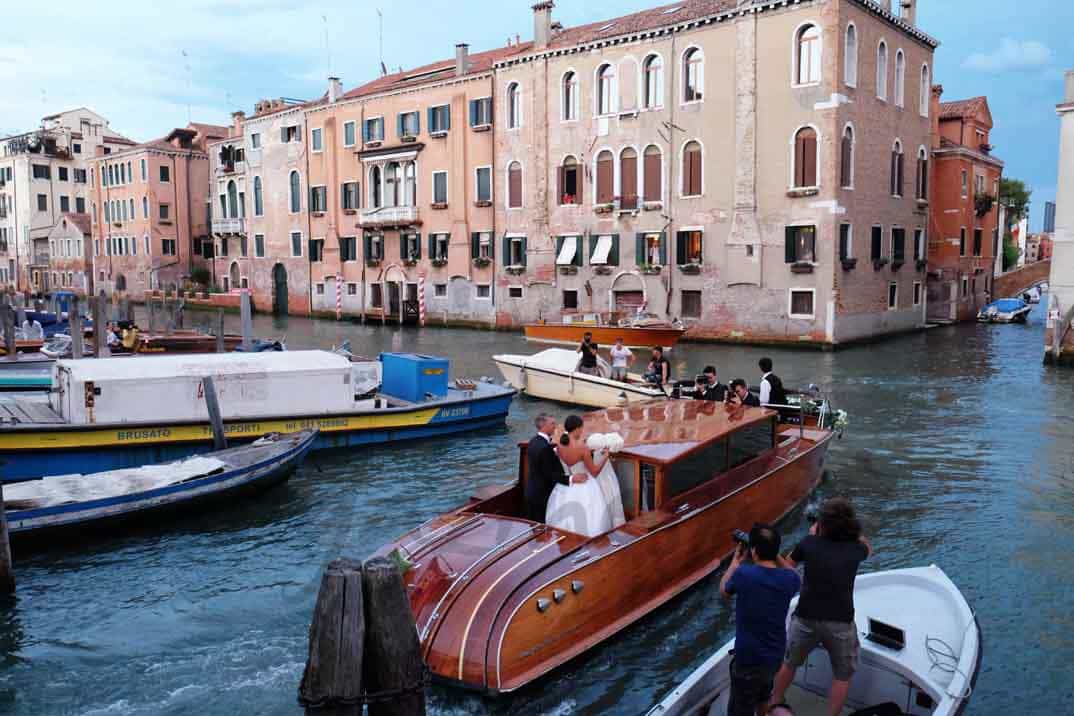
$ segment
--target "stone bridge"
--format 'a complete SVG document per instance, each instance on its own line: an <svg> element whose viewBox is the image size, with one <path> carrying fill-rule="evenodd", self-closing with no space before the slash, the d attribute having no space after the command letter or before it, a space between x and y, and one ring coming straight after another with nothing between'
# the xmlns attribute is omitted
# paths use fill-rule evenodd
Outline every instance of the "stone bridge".
<svg viewBox="0 0 1074 716"><path fill-rule="evenodd" d="M1016 297L1033 286L1049 279L1051 268L1051 259L1028 264L1020 268L995 277L992 294L994 299L1010 297Z"/></svg>

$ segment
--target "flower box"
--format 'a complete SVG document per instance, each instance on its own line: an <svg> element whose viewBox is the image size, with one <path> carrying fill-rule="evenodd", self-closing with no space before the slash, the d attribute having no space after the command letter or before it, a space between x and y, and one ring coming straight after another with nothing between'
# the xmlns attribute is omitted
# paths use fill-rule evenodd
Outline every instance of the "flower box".
<svg viewBox="0 0 1074 716"><path fill-rule="evenodd" d="M472 126L472 131L477 132L486 132L491 131L491 127L492 128L490 124L486 124L482 125Z"/></svg>
<svg viewBox="0 0 1074 716"><path fill-rule="evenodd" d="M810 274L814 272L814 264L810 262L799 261L792 264L791 269L792 273L797 274Z"/></svg>
<svg viewBox="0 0 1074 716"><path fill-rule="evenodd" d="M679 269L683 274L692 275L699 275L701 271L701 265L698 263L688 263L686 264L679 265Z"/></svg>
<svg viewBox="0 0 1074 716"><path fill-rule="evenodd" d="M431 263L433 267L442 267L446 266L448 262L446 258L434 258Z"/></svg>
<svg viewBox="0 0 1074 716"><path fill-rule="evenodd" d="M897 271L904 265L904 261L900 259L901 260L893 260L891 264L892 271Z"/></svg>
<svg viewBox="0 0 1074 716"><path fill-rule="evenodd" d="M657 265L648 265L648 264L640 267L641 272L645 275L658 275L662 273L662 267Z"/></svg>
<svg viewBox="0 0 1074 716"><path fill-rule="evenodd" d="M403 261L403 264L408 267L413 267L418 265L418 259L410 258Z"/></svg>
<svg viewBox="0 0 1074 716"><path fill-rule="evenodd" d="M995 197L987 194L981 194L976 197L974 201L975 210L977 217L982 217L988 214L992 209L995 203Z"/></svg>
<svg viewBox="0 0 1074 716"><path fill-rule="evenodd" d="M430 132L429 136L435 139L444 138L448 136L448 131L437 131L435 132Z"/></svg>
<svg viewBox="0 0 1074 716"><path fill-rule="evenodd" d="M879 259L874 259L873 262L874 270L880 270L890 262L887 258L881 258Z"/></svg>
<svg viewBox="0 0 1074 716"><path fill-rule="evenodd" d="M847 271L852 270L856 267L858 259L854 258L843 258L841 262L843 270Z"/></svg>
<svg viewBox="0 0 1074 716"><path fill-rule="evenodd" d="M413 135L409 135L400 137L400 143L413 143L417 141L417 137Z"/></svg>
<svg viewBox="0 0 1074 716"><path fill-rule="evenodd" d="M792 188L787 191L787 196L793 198L811 197L819 194L819 188L815 187L803 187L801 188Z"/></svg>
<svg viewBox="0 0 1074 716"><path fill-rule="evenodd" d="M577 275L578 271L578 267L573 265L559 266L559 271L561 275Z"/></svg>
<svg viewBox="0 0 1074 716"><path fill-rule="evenodd" d="M526 266L517 265L507 266L505 270L508 274L515 275L520 275L526 272Z"/></svg>
<svg viewBox="0 0 1074 716"><path fill-rule="evenodd" d="M593 271L595 275L604 276L611 275L612 271L612 267L602 265L598 265L593 267Z"/></svg>
<svg viewBox="0 0 1074 716"><path fill-rule="evenodd" d="M478 200L474 202L474 206L478 208L486 208L492 206L492 201Z"/></svg>
<svg viewBox="0 0 1074 716"><path fill-rule="evenodd" d="M357 210L355 209L344 209L343 212L346 215L355 215L357 214Z"/></svg>
<svg viewBox="0 0 1074 716"><path fill-rule="evenodd" d="M659 201L647 201L643 203L643 211L658 211L663 209L663 203Z"/></svg>
<svg viewBox="0 0 1074 716"><path fill-rule="evenodd" d="M928 261L924 259L919 259L916 263L916 267L918 271L922 271L926 269L928 264Z"/></svg>
<svg viewBox="0 0 1074 716"><path fill-rule="evenodd" d="M372 268L379 267L381 264L381 259L370 258L366 260L366 266Z"/></svg>
<svg viewBox="0 0 1074 716"><path fill-rule="evenodd" d="M316 217L314 218L324 217L327 213L323 211L313 211L312 213L311 211L311 216Z"/></svg>
<svg viewBox="0 0 1074 716"><path fill-rule="evenodd" d="M479 268L483 268L491 265L491 259L487 257L479 257L473 259L473 265Z"/></svg>
<svg viewBox="0 0 1074 716"><path fill-rule="evenodd" d="M436 210L444 210L448 208L448 204L445 202L435 203L431 204L431 209Z"/></svg>
<svg viewBox="0 0 1074 716"><path fill-rule="evenodd" d="M607 203L605 204L599 204L594 206L594 213L599 214L608 214L613 212L615 207L614 203Z"/></svg>
<svg viewBox="0 0 1074 716"><path fill-rule="evenodd" d="M381 141L370 141L364 145L366 149L373 149L381 147L382 143Z"/></svg>

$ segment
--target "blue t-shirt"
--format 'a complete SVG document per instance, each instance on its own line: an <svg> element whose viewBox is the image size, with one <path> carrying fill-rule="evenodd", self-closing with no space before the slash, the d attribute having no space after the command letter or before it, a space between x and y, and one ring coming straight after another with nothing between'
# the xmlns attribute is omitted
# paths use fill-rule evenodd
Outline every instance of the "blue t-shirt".
<svg viewBox="0 0 1074 716"><path fill-rule="evenodd" d="M741 666L766 666L779 665L783 659L786 646L786 620L791 600L800 589L801 581L797 573L791 569L759 567L753 564L742 564L731 577L726 586L727 593L736 596L736 633L735 660Z"/></svg>

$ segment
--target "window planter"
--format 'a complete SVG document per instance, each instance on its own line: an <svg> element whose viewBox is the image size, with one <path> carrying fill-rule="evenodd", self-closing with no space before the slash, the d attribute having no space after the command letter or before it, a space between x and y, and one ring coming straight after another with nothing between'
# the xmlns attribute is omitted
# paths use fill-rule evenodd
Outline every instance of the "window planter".
<svg viewBox="0 0 1074 716"><path fill-rule="evenodd" d="M485 124L483 125L478 125L471 128L475 132L486 132L491 131L491 124Z"/></svg>
<svg viewBox="0 0 1074 716"><path fill-rule="evenodd" d="M444 210L448 208L448 204L445 202L441 202L439 203L435 203L431 204L431 209L436 210Z"/></svg>
<svg viewBox="0 0 1074 716"><path fill-rule="evenodd" d="M898 271L904 264L904 260L893 260L891 264L892 271Z"/></svg>
<svg viewBox="0 0 1074 716"><path fill-rule="evenodd" d="M575 207L580 205L574 195L565 195L560 198L559 206L564 206Z"/></svg>
<svg viewBox="0 0 1074 716"><path fill-rule="evenodd" d="M814 272L814 263L800 261L792 264L791 269L792 273L797 274L810 274Z"/></svg>
<svg viewBox="0 0 1074 716"><path fill-rule="evenodd" d="M573 265L567 266L560 266L559 271L561 275L577 275L578 271L578 267Z"/></svg>
<svg viewBox="0 0 1074 716"><path fill-rule="evenodd" d="M448 136L448 131L436 131L429 134L430 138L437 139L444 138Z"/></svg>
<svg viewBox="0 0 1074 716"><path fill-rule="evenodd" d="M842 258L841 262L843 270L847 271L852 270L856 268L857 262L857 258Z"/></svg>
<svg viewBox="0 0 1074 716"><path fill-rule="evenodd" d="M881 258L879 259L874 259L873 262L874 270L880 270L890 262L887 258Z"/></svg>
<svg viewBox="0 0 1074 716"><path fill-rule="evenodd" d="M489 266L491 263L491 259L487 257L478 257L473 259L473 264L475 267L482 268Z"/></svg>
<svg viewBox="0 0 1074 716"><path fill-rule="evenodd" d="M819 194L819 187L795 187L797 188L792 188L787 191L787 196L793 198L811 197Z"/></svg>
<svg viewBox="0 0 1074 716"><path fill-rule="evenodd" d="M313 211L312 213L311 211L311 216L316 217L314 218L324 217L327 213L323 211Z"/></svg>
<svg viewBox="0 0 1074 716"><path fill-rule="evenodd" d="M366 260L366 266L371 268L375 268L381 266L381 260L377 258L370 258Z"/></svg>
<svg viewBox="0 0 1074 716"><path fill-rule="evenodd" d="M988 214L992 209L995 203L995 197L987 194L981 194L976 197L974 203L975 210L977 217L982 217Z"/></svg>
<svg viewBox="0 0 1074 716"><path fill-rule="evenodd" d="M364 145L366 149L373 149L378 148L382 146L382 141L370 141Z"/></svg>
<svg viewBox="0 0 1074 716"><path fill-rule="evenodd" d="M408 135L400 137L400 143L413 143L417 141L417 136L411 135Z"/></svg>
<svg viewBox="0 0 1074 716"><path fill-rule="evenodd" d="M343 213L346 215L355 215L357 214L357 210L355 209L343 209Z"/></svg>
<svg viewBox="0 0 1074 716"><path fill-rule="evenodd" d="M605 204L599 204L594 206L594 213L599 214L608 214L612 212L615 207L614 203L607 203Z"/></svg>
<svg viewBox="0 0 1074 716"><path fill-rule="evenodd" d="M474 206L478 208L486 208L492 206L492 201L488 200L478 200L474 202Z"/></svg>
<svg viewBox="0 0 1074 716"><path fill-rule="evenodd" d="M611 267L603 265L593 266L593 271L595 275L604 276L611 275L612 271Z"/></svg>
<svg viewBox="0 0 1074 716"><path fill-rule="evenodd" d="M403 261L403 264L408 267L415 267L418 263L417 259L410 258Z"/></svg>
<svg viewBox="0 0 1074 716"><path fill-rule="evenodd" d="M924 259L919 259L916 263L916 267L918 271L922 271L926 269L928 264L928 261Z"/></svg>
<svg viewBox="0 0 1074 716"><path fill-rule="evenodd" d="M647 264L640 267L641 272L645 275L660 275L662 272L662 267L655 265L649 265Z"/></svg>
<svg viewBox="0 0 1074 716"><path fill-rule="evenodd" d="M701 264L692 262L685 264L679 265L679 269L683 274L690 275L699 275L701 271Z"/></svg>
<svg viewBox="0 0 1074 716"><path fill-rule="evenodd" d="M663 209L663 203L659 201L651 202L653 201L647 201L643 203L643 211L658 211Z"/></svg>
<svg viewBox="0 0 1074 716"><path fill-rule="evenodd" d="M506 267L506 273L517 276L522 274L526 272L526 267L521 265L514 265Z"/></svg>
<svg viewBox="0 0 1074 716"><path fill-rule="evenodd" d="M435 267L445 267L448 262L446 258L434 258L431 263Z"/></svg>

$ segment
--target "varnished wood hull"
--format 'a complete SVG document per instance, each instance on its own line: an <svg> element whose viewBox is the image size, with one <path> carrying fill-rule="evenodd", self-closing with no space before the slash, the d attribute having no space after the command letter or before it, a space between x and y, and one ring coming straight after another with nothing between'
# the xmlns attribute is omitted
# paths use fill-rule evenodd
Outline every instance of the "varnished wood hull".
<svg viewBox="0 0 1074 716"><path fill-rule="evenodd" d="M633 348L650 348L657 346L668 348L675 346L685 333L684 329L669 327L615 327L579 324L547 323L549 324L525 324L524 333L527 340L544 343L577 346L582 342L585 333L592 333L594 341L603 347L611 347L619 336L623 338L624 344Z"/></svg>
<svg viewBox="0 0 1074 716"><path fill-rule="evenodd" d="M517 514L522 497L518 485L506 486L474 500L457 511L433 520L381 552L386 554L402 544L417 564L405 575L427 665L438 678L469 688L494 693L510 692L528 684L598 644L654 610L716 570L734 549L732 530L749 528L756 522L776 522L804 501L820 481L832 433L811 431L815 439L797 440L797 430L785 433L779 448L692 490L612 532L592 539L504 515Z"/></svg>

